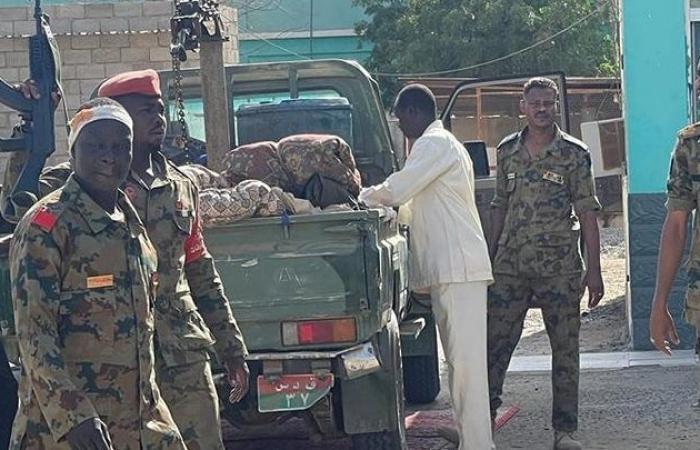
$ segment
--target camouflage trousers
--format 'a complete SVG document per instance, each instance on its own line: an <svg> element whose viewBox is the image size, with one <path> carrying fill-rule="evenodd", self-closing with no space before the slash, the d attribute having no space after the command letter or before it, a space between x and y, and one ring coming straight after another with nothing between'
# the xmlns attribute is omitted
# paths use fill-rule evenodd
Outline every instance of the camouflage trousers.
<svg viewBox="0 0 700 450"><path fill-rule="evenodd" d="M206 360L179 366L167 367L161 358L157 356L157 381L162 394L181 433L189 450L224 450L221 432L218 397L212 375L210 362Z"/></svg>
<svg viewBox="0 0 700 450"><path fill-rule="evenodd" d="M521 336L525 317L529 308L541 308L552 351L552 386L553 398L552 423L555 430L564 431L575 431L578 427L579 344L579 335L580 323L579 307L582 291L580 275L529 279L499 274L495 274L496 281L489 289L488 316L488 345L489 391L492 417L496 417L496 412L502 403L501 397L505 376L513 353Z"/></svg>
<svg viewBox="0 0 700 450"><path fill-rule="evenodd" d="M18 402L17 383L10 369L9 364L2 342L0 342L0 450L8 450L11 433L12 425L17 410Z"/></svg>

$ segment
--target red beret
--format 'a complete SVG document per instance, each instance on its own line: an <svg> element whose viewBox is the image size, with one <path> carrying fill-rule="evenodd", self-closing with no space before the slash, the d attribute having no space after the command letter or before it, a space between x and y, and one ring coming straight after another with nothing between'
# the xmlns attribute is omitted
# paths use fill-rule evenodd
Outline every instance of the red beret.
<svg viewBox="0 0 700 450"><path fill-rule="evenodd" d="M132 94L139 94L149 96L161 96L160 81L158 73L154 70L150 69L145 70L126 72L116 75L106 80L98 89L98 96L103 97L115 97Z"/></svg>

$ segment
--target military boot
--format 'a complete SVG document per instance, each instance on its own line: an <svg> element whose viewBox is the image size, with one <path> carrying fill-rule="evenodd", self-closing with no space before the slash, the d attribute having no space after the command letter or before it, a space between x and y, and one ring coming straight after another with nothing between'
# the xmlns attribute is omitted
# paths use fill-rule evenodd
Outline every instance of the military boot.
<svg viewBox="0 0 700 450"><path fill-rule="evenodd" d="M580 442L574 439L573 432L555 431L554 437L554 441L553 450L582 450L582 446Z"/></svg>

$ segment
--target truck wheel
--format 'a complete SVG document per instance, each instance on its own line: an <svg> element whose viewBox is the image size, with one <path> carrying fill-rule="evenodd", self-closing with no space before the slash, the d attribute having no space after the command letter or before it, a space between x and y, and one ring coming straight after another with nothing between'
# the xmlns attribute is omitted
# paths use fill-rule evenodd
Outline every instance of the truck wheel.
<svg viewBox="0 0 700 450"><path fill-rule="evenodd" d="M434 402L440 391L439 366L437 352L436 354L424 356L416 356L404 358L403 364L405 397L407 402L413 404L424 404Z"/></svg>
<svg viewBox="0 0 700 450"><path fill-rule="evenodd" d="M419 347L429 349L429 354L422 354L415 356L403 356L403 371L405 396L408 403L415 404L424 404L433 402L440 392L440 382L439 361L436 328L432 314L425 315L426 321L426 326L418 339L423 341Z"/></svg>
<svg viewBox="0 0 700 450"><path fill-rule="evenodd" d="M406 435L404 417L404 400L403 377L400 338L397 331L391 338L391 342L393 365L393 374L392 379L396 380L394 384L395 393L394 398L395 403L394 408L398 425L396 429L388 431L373 433L368 433L352 435L353 448L356 450L407 450Z"/></svg>

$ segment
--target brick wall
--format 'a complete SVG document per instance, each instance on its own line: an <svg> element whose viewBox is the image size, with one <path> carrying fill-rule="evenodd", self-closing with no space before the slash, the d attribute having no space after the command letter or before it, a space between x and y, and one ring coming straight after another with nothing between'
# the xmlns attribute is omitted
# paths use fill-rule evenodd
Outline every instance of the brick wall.
<svg viewBox="0 0 700 450"><path fill-rule="evenodd" d="M43 10L50 16L52 30L57 37L62 59L62 78L69 114L73 114L79 105L88 98L92 91L101 80L119 72L149 68L160 70L172 69L169 51L170 39L170 19L173 8L173 1L159 1L125 2L47 6ZM33 7L0 7L0 77L12 84L28 78L28 36L34 32ZM224 21L230 41L225 44L225 63L238 62L238 19L235 9L223 8ZM64 115L59 107L56 118L57 148L48 165L64 161L68 158ZM17 120L16 113L0 105L0 134L7 137ZM182 67L198 66L198 55L188 52L188 61ZM0 154L0 174L4 169L7 156Z"/></svg>

